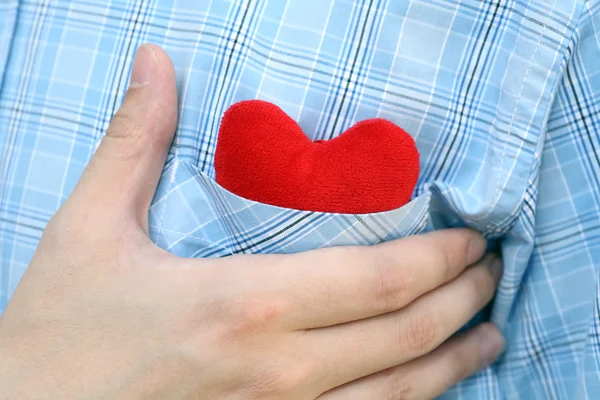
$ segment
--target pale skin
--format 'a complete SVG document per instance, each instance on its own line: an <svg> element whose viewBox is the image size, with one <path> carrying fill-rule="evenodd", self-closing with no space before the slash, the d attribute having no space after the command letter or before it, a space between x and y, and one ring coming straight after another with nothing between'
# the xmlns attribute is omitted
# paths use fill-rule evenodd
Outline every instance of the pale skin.
<svg viewBox="0 0 600 400"><path fill-rule="evenodd" d="M174 133L177 117L177 96L173 66L165 52L152 44L139 49L126 98L72 195L47 226L34 257L0 321L0 399L315 399L326 400L399 399L430 399L494 361L502 351L503 339L497 328L486 323L460 335L452 335L492 299L503 267L496 256L485 256L485 241L478 233L463 228L410 237L371 247L332 248L293 255L251 255L217 259L181 259L156 247L148 237L148 210Z"/></svg>

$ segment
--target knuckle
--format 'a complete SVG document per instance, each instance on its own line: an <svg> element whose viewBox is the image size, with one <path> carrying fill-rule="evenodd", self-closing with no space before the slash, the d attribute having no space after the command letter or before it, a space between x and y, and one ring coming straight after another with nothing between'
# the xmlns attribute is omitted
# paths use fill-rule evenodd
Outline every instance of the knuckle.
<svg viewBox="0 0 600 400"><path fill-rule="evenodd" d="M430 315L425 313L414 312L409 314L406 321L400 321L407 323L399 329L404 333L400 335L401 342L410 352L421 355L428 352L434 347L436 339L438 335L438 325Z"/></svg>
<svg viewBox="0 0 600 400"><path fill-rule="evenodd" d="M486 302L490 300L493 296L495 285L494 279L490 270L484 267L473 271L470 281L473 289L472 291L475 295L478 302Z"/></svg>
<svg viewBox="0 0 600 400"><path fill-rule="evenodd" d="M444 241L441 246L437 247L432 253L433 261L441 273L440 277L446 282L450 280L452 272L452 267L458 263L452 248Z"/></svg>
<svg viewBox="0 0 600 400"><path fill-rule="evenodd" d="M150 116L143 118L133 115L126 111L119 110L113 118L102 141L110 145L111 151L107 152L98 151L96 155L101 157L119 160L129 160L138 157L141 153L145 152L150 148L158 147L160 135L156 134L156 127L149 125L152 117Z"/></svg>
<svg viewBox="0 0 600 400"><path fill-rule="evenodd" d="M438 271L439 275L438 279L443 279L445 283L446 281L450 280L453 271L453 266L457 265L457 261L450 241L446 240L440 240L441 235L423 235L413 237L414 243L414 248L418 250L423 256L423 260L436 271Z"/></svg>
<svg viewBox="0 0 600 400"><path fill-rule="evenodd" d="M444 383L444 387L449 387L461 380L476 372L478 364L477 349L472 349L472 351L462 351L462 349L457 349L448 355L449 363L452 367L448 370L448 374Z"/></svg>
<svg viewBox="0 0 600 400"><path fill-rule="evenodd" d="M284 313L284 307L276 301L269 299L253 298L242 298L234 301L227 305L228 311L228 316L226 322L226 337L235 340L255 335L268 330L277 325Z"/></svg>
<svg viewBox="0 0 600 400"><path fill-rule="evenodd" d="M446 281L450 280L454 271L458 265L466 266L466 255L463 254L462 247L458 244L456 239L453 240L454 236L448 236L448 232L440 232L440 234L423 237L423 248L428 251L424 254L428 254L429 260L441 273L441 277Z"/></svg>
<svg viewBox="0 0 600 400"><path fill-rule="evenodd" d="M407 400L413 398L414 390L412 383L405 375L397 373L390 373L387 378L387 382L384 385L384 389L382 395L382 399L389 400Z"/></svg>
<svg viewBox="0 0 600 400"><path fill-rule="evenodd" d="M441 251L442 253L441 260L442 258L442 263L441 267L443 272L443 277L445 283L450 280L453 268L453 267L458 264L462 262L458 260L453 248L449 248L448 246L443 246Z"/></svg>
<svg viewBox="0 0 600 400"><path fill-rule="evenodd" d="M401 261L391 259L391 257L384 257L378 267L374 269L375 275L373 291L374 295L375 307L378 310L389 310L402 305L409 297L411 288L414 283L414 276L410 268L401 266Z"/></svg>
<svg viewBox="0 0 600 400"><path fill-rule="evenodd" d="M135 138L140 136L140 130L137 121L133 118L126 112L119 110L113 117L111 122L107 130L107 136L118 139L130 139Z"/></svg>
<svg viewBox="0 0 600 400"><path fill-rule="evenodd" d="M296 367L292 368L280 366L267 369L262 369L254 373L250 380L247 390L253 397L263 399L267 398L279 399L295 392L306 384L310 376L306 371Z"/></svg>
<svg viewBox="0 0 600 400"><path fill-rule="evenodd" d="M130 141L134 144L142 144L145 146L151 146L156 145L163 147L169 144L172 139L171 135L165 135L161 133L167 128L174 131L177 119L176 108L167 107L163 102L152 102L148 104L136 105L135 111L132 111L131 107L123 107L117 111L107 129L107 136L111 138Z"/></svg>
<svg viewBox="0 0 600 400"><path fill-rule="evenodd" d="M250 381L247 390L258 398L262 398L269 397L283 393L285 384L283 376L283 372L271 369L272 370L263 370L254 374L255 375Z"/></svg>

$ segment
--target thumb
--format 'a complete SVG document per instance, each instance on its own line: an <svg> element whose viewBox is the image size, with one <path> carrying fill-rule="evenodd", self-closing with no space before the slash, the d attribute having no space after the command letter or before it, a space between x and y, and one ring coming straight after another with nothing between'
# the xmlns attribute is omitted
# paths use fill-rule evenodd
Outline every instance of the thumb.
<svg viewBox="0 0 600 400"><path fill-rule="evenodd" d="M130 85L122 105L111 122L106 134L83 174L78 185L73 194L73 201L81 201L86 207L102 214L106 217L107 213L118 218L133 218L146 231L148 209L151 202L173 138L177 119L177 97L174 68L167 54L156 45L146 44L139 48L133 62Z"/></svg>

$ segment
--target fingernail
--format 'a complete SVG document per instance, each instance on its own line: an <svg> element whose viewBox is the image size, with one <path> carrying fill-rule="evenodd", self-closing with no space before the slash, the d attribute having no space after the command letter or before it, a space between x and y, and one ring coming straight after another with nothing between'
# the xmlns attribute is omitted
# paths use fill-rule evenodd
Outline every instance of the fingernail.
<svg viewBox="0 0 600 400"><path fill-rule="evenodd" d="M495 329L482 329L480 346L479 350L480 364L480 368L484 368L494 363L503 351L504 345L504 339L502 335Z"/></svg>
<svg viewBox="0 0 600 400"><path fill-rule="evenodd" d="M492 261L490 265L490 269L493 275L498 282L501 278L503 273L503 259L498 256L494 256L494 258Z"/></svg>
<svg viewBox="0 0 600 400"><path fill-rule="evenodd" d="M477 237L473 239L470 243L468 247L468 253L467 260L470 265L475 263L480 260L484 253L486 249L487 245L485 238L481 235L477 235Z"/></svg>
<svg viewBox="0 0 600 400"><path fill-rule="evenodd" d="M155 74L158 60L151 46L146 44L140 47L137 52L134 59L129 88L140 88L149 84L152 80Z"/></svg>

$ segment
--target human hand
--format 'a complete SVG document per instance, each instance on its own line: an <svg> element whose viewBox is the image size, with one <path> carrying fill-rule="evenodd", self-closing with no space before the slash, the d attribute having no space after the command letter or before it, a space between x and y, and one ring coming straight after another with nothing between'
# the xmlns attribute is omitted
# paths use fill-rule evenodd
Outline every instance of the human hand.
<svg viewBox="0 0 600 400"><path fill-rule="evenodd" d="M490 255L482 260L486 243L477 233L462 229L437 232L370 247L333 248L286 256L274 255L237 256L224 259L181 259L156 247L148 237L148 211L178 119L174 70L168 56L155 45L140 48L133 71L132 86L72 195L49 223L30 266L0 321L0 399L88 399L92 398L161 399L417 399L434 397L455 383L493 361L504 344L498 330L489 323L446 341L491 299L501 273L501 262Z"/></svg>

